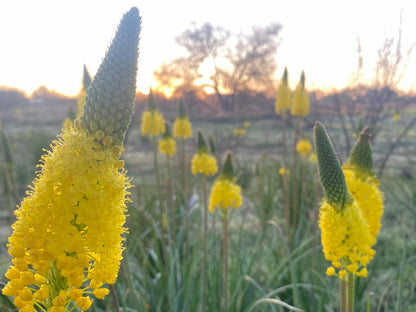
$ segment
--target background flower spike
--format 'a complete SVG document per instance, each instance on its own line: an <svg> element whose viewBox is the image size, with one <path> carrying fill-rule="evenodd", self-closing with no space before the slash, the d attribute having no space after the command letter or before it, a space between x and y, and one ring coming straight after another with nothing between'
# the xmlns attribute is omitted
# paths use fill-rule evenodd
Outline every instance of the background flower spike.
<svg viewBox="0 0 416 312"><path fill-rule="evenodd" d="M96 138L103 146L110 145L121 146L127 129L132 117L136 90L137 61L138 57L138 45L141 19L137 8L132 8L123 17L120 23L115 36L95 76L88 89L83 112L77 123L81 128L96 136Z"/></svg>
<svg viewBox="0 0 416 312"><path fill-rule="evenodd" d="M324 127L321 123L315 121L314 130L314 135L315 145L318 161L318 168L320 180L324 193L324 197L329 204L333 206L338 210L343 209L345 205L352 202L352 198L348 192L344 174L343 171L332 144Z"/></svg>
<svg viewBox="0 0 416 312"><path fill-rule="evenodd" d="M371 140L371 136L369 128L365 127L359 135L358 139L356 143L353 147L350 153L350 156L348 160L348 164L355 167L359 172L368 175L373 175L372 170L373 162L372 155Z"/></svg>

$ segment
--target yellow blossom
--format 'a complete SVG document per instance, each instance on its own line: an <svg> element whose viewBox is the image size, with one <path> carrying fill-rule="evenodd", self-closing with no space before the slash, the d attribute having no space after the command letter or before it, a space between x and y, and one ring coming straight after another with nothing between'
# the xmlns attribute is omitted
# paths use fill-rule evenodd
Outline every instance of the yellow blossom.
<svg viewBox="0 0 416 312"><path fill-rule="evenodd" d="M305 92L301 87L297 87L295 91L293 100L293 104L291 108L291 115L294 116L304 117L308 115L309 114L309 110L310 104L308 95Z"/></svg>
<svg viewBox="0 0 416 312"><path fill-rule="evenodd" d="M192 127L188 117L184 117L180 118L178 117L175 121L173 125L173 137L178 138L182 138L186 139L187 138L191 138L193 135L192 131Z"/></svg>
<svg viewBox="0 0 416 312"><path fill-rule="evenodd" d="M288 85L288 77L287 68L285 68L281 83L280 83L275 104L275 111L277 115L284 115L286 111L290 108L291 104L291 91Z"/></svg>
<svg viewBox="0 0 416 312"><path fill-rule="evenodd" d="M321 240L324 254L326 259L331 262L334 268L326 273L336 272L341 276L345 270L355 274L366 266L373 257L375 252L371 247L373 244L373 240L370 234L366 220L365 220L357 203L348 204L341 210L336 209L324 200L320 210L320 215L319 226L321 230Z"/></svg>
<svg viewBox="0 0 416 312"><path fill-rule="evenodd" d="M122 255L125 231L126 205L130 184L122 163L119 159L121 145L132 116L136 85L138 45L140 26L140 18L137 8L133 8L124 15L114 39L107 52L92 84L87 93L86 101L82 115L74 122L74 126L64 130L52 143L49 150L42 157L36 177L16 213L16 218L8 245L13 265L8 272L9 281L3 289L3 295L14 296L17 305L25 304L19 311L37 311L33 307L36 300L36 306L39 310L53 312L73 311L72 295L81 289L89 292L88 281L94 279L102 283L114 284L116 280ZM89 297L77 297L74 303L84 311L90 308L92 301Z"/></svg>
<svg viewBox="0 0 416 312"><path fill-rule="evenodd" d="M312 149L312 145L311 144L307 139L303 138L298 142L296 146L296 150L301 156L301 157L305 158L308 156Z"/></svg>
<svg viewBox="0 0 416 312"><path fill-rule="evenodd" d="M157 110L152 111L148 110L146 110L143 114L142 116L141 131L142 136L150 135L153 136L157 136L164 133L165 131L165 122L163 117L161 113Z"/></svg>
<svg viewBox="0 0 416 312"><path fill-rule="evenodd" d="M243 125L244 125L245 128L247 128L251 126L251 125L250 121L245 121Z"/></svg>
<svg viewBox="0 0 416 312"><path fill-rule="evenodd" d="M169 137L167 138L162 138L160 139L158 144L160 153L165 154L170 157L172 157L176 152L176 142L173 138Z"/></svg>
<svg viewBox="0 0 416 312"><path fill-rule="evenodd" d="M396 113L395 113L392 118L393 118L394 121L399 121L401 118L400 114Z"/></svg>
<svg viewBox="0 0 416 312"><path fill-rule="evenodd" d="M280 167L278 172L280 176L281 175L284 176L284 175L288 175L290 172L291 171L287 168L283 166L281 167Z"/></svg>
<svg viewBox="0 0 416 312"><path fill-rule="evenodd" d="M245 129L243 128L237 128L233 130L234 135L238 137L240 137L244 135L245 133Z"/></svg>
<svg viewBox="0 0 416 312"><path fill-rule="evenodd" d="M192 174L196 175L196 174L200 173L206 175L215 175L218 171L218 167L216 158L206 152L197 152L193 157L191 167Z"/></svg>
<svg viewBox="0 0 416 312"><path fill-rule="evenodd" d="M317 157L316 153L312 152L309 156L308 161L312 163L317 164Z"/></svg>
<svg viewBox="0 0 416 312"><path fill-rule="evenodd" d="M232 181L228 179L222 179L220 178L215 181L211 189L209 200L209 208L210 212L215 212L215 208L219 208L223 210L227 210L229 208L233 208L238 209L242 204L241 187Z"/></svg>

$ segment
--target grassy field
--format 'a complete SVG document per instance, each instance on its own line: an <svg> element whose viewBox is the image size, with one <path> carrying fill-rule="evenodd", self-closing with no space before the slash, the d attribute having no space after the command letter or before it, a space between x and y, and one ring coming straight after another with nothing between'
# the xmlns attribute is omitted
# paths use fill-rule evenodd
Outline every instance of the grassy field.
<svg viewBox="0 0 416 312"><path fill-rule="evenodd" d="M243 127L244 120L224 123L200 121L193 123L194 134L199 127L206 136L213 135L217 144L219 160L223 160L226 150L234 152L237 182L242 188L244 200L242 207L231 212L229 228L228 311L338 311L338 279L324 275L328 264L323 255L317 222L319 205L322 195L316 176L315 164L296 156L297 165L293 170L298 178L291 185L290 196L295 196L299 213L295 228L289 229L284 214L283 177L278 173L282 165L281 123L277 118L250 120L251 125L245 128L245 134L240 137L234 136L234 129ZM201 176L194 176L187 170L187 191L183 187L178 155L172 158L172 178L168 176L165 154L158 156L162 192L157 191L151 142L148 138L141 137L138 122L134 122L128 136L123 156L129 177L133 177L128 222L129 231L119 276L112 295L94 302L91 311L114 311L114 301L126 311L201 311L202 213ZM416 183L413 177L414 172L416 131L412 130L403 140L389 161L380 183L385 197L385 211L373 261L368 266L368 278L358 278L356 288L356 311L411 312L416 311L416 240L414 233L416 226ZM13 171L19 199L23 198L26 187L33 179L36 164L42 152L60 130L60 124L50 124L42 127L25 124L13 124L5 122L2 126L9 138L13 157ZM204 299L207 311L220 311L222 294L222 236L221 217L217 214L210 214L207 247L206 288ZM3 180L0 200L0 286L8 280L3 276L10 264L6 246L10 223L7 194ZM406 122L405 118L399 121L386 120L373 146L375 167L379 166L386 151ZM344 137L336 116L326 116L323 120L341 158L346 160ZM163 219L169 180L173 181L173 205L175 229L167 229ZM196 150L196 143L195 138L186 140L187 167ZM302 132L311 142L314 116L308 116ZM288 126L288 153L292 157L294 122ZM15 311L8 298L1 296L0 311ZM214 178L208 178L209 188Z"/></svg>

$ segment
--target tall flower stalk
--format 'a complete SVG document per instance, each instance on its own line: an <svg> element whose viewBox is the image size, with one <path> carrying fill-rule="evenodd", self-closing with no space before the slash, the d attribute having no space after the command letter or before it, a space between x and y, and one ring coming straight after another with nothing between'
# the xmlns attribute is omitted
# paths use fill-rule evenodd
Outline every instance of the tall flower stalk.
<svg viewBox="0 0 416 312"><path fill-rule="evenodd" d="M6 277L10 280L2 291L4 295L13 296L15 306L22 312L48 311L53 312L73 311L77 307L84 312L90 308L94 296L99 299L104 298L109 291L104 284L115 284L122 256L126 214L126 203L129 194L130 180L126 175L123 162L119 160L121 145L132 116L135 92L140 24L140 16L137 8L132 8L123 17L113 40L93 81L87 91L86 100L82 115L52 143L50 151L43 156L36 179L16 212L17 217L8 245L13 264L7 272Z"/></svg>
<svg viewBox="0 0 416 312"><path fill-rule="evenodd" d="M223 166L221 175L216 179L211 189L209 201L209 208L210 212L215 213L218 208L219 212L223 219L223 311L226 312L228 307L228 225L229 209L233 208L237 209L242 205L243 201L241 193L241 187L235 183L235 180L233 167L232 156L231 152L228 152Z"/></svg>
<svg viewBox="0 0 416 312"><path fill-rule="evenodd" d="M200 129L197 133L197 152L194 156L192 160L192 165L191 170L193 175L202 174L202 194L204 211L203 212L203 257L201 275L201 311L204 312L206 309L205 303L206 293L206 278L207 256L207 240L208 218L208 202L206 181L206 177L211 175L215 175L218 171L218 167L216 158L212 155L209 154L207 145Z"/></svg>
<svg viewBox="0 0 416 312"><path fill-rule="evenodd" d="M277 96L275 104L275 111L277 115L281 115L282 121L282 142L281 140L283 159L283 168L288 168L287 153L287 141L286 126L287 112L290 108L292 99L291 91L289 87L288 80L288 72L286 66L284 71L278 91ZM290 224L290 197L288 179L288 175L282 175L283 177L284 209L286 221L287 224Z"/></svg>
<svg viewBox="0 0 416 312"><path fill-rule="evenodd" d="M330 276L334 275L340 278L340 311L345 312L354 312L355 277L367 277L367 265L376 253L373 249L380 226L380 221L383 210L382 194L378 189L378 183L371 171L372 160L368 129L362 133L353 149L346 165L342 169L331 142L323 126L317 122L314 128L315 143L317 152L319 176L324 192L324 197L320 210L320 218L319 225L321 229L321 237L324 255L331 264L325 273Z"/></svg>
<svg viewBox="0 0 416 312"><path fill-rule="evenodd" d="M186 113L184 105L182 98L178 104L178 109L177 116L174 122L173 127L173 137L180 140L180 146L179 165L181 173L181 181L184 200L184 203L187 213L189 213L188 201L189 197L188 182L188 170L186 157L185 144L185 140L193 137L192 126Z"/></svg>

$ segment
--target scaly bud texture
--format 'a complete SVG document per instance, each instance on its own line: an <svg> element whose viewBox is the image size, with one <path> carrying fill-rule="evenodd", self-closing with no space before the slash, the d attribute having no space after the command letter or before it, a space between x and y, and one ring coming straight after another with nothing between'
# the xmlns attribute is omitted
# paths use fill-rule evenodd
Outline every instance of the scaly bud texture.
<svg viewBox="0 0 416 312"><path fill-rule="evenodd" d="M372 152L370 140L371 140L370 131L367 126L359 135L359 137L356 143L353 147L351 151L350 156L348 160L348 164L355 167L359 171L366 175L373 175L372 172L373 161L372 158Z"/></svg>
<svg viewBox="0 0 416 312"><path fill-rule="evenodd" d="M105 133L111 138L115 137L111 145L104 142L105 136L98 140L97 133L103 128L94 128L92 121L106 120L106 126L118 123L127 125L131 117L135 77L132 73L136 70L137 49L140 19L137 8L133 8L123 18L115 38L90 88L89 98L87 107L80 119L77 127L71 127L63 132L51 145L51 150L43 155L37 176L20 206L16 211L17 221L12 225L13 231L9 238L8 249L13 264L6 273L6 277L10 280L2 290L3 294L14 297L14 303L20 312L29 311L86 311L91 307L93 295L100 299L108 294L108 289L103 285L115 283L122 257L124 227L130 183L125 173L123 162L119 160L120 147L113 142L121 144L124 134L122 128ZM101 109L121 118L109 119L107 114L102 114ZM93 114L100 114L100 119L92 119ZM131 74L126 75L121 71L126 71ZM134 68L126 68L127 64Z"/></svg>
<svg viewBox="0 0 416 312"><path fill-rule="evenodd" d="M319 122L316 122L314 128L314 133L315 145L318 161L318 170L321 184L323 188L325 200L338 209L342 209L347 203L351 203L352 201L351 197L348 192L344 175L341 166L331 142L325 129Z"/></svg>
<svg viewBox="0 0 416 312"><path fill-rule="evenodd" d="M104 146L112 144L117 146L121 146L132 115L135 96L136 84L138 49L138 45L140 26L140 18L138 18L138 11L135 7L125 14L120 24L116 35L107 51L106 55L87 91L83 112L79 120L79 126L95 136L97 141L103 144Z"/></svg>

